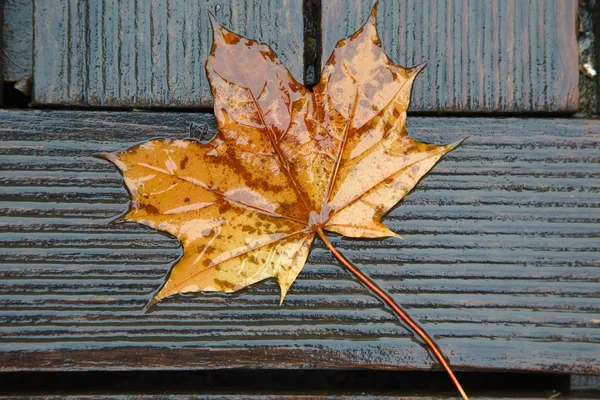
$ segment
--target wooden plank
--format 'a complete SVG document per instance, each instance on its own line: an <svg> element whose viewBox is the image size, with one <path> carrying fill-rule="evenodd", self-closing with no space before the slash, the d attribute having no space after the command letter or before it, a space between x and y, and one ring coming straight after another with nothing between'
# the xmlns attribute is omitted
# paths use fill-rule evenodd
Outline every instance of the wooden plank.
<svg viewBox="0 0 600 400"><path fill-rule="evenodd" d="M145 394L127 395L109 395L105 394L97 395L69 395L68 398L75 400L95 400L99 399L110 400L165 400L169 399L182 400L251 400L255 399L268 400L323 400L327 399L342 400L370 400L374 399L381 400L458 400L459 398L454 396L420 395L403 396L383 395L374 394L368 395L325 395L303 394L296 395L288 394L243 394L230 393L220 395L216 394L212 395L186 395L174 394L152 395ZM499 396L469 396L473 400L499 400L503 399L522 400L548 400L548 396L533 397L507 396L503 394ZM0 396L0 399L31 400L52 400L65 399L62 395L24 396L12 396L8 397ZM588 400L596 397L574 395L560 395L559 400Z"/></svg>
<svg viewBox="0 0 600 400"><path fill-rule="evenodd" d="M5 81L14 81L16 82L29 79L32 74L33 10L33 2L30 0L4 0L4 20L2 28L3 38L3 46L1 54L2 61L4 64L0 71L3 71L3 76Z"/></svg>
<svg viewBox="0 0 600 400"><path fill-rule="evenodd" d="M0 31L0 71L4 71L3 64L3 52L4 48L3 41L3 35L4 37L3 31L4 30ZM0 107L2 107L4 103L3 97L3 93L4 91L3 86L4 82L3 79L0 79ZM0 22L4 23L3 17L4 13L3 11L4 7L3 0L0 0Z"/></svg>
<svg viewBox="0 0 600 400"><path fill-rule="evenodd" d="M571 389L581 391L596 391L600 395L600 376L578 375L570 375L570 385Z"/></svg>
<svg viewBox="0 0 600 400"><path fill-rule="evenodd" d="M374 399L381 400L458 400L460 397L445 395L411 395L407 396L403 395L381 395L377 394L363 395L343 395L329 394L325 395L305 394L247 394L227 393L229 394L195 395L170 394L154 395L146 394L124 395L109 395L105 394L97 395L69 395L68 398L75 400L95 400L99 399L110 400L165 400L169 399L184 400L251 400L255 399L268 400L323 400L327 399L342 400L370 400ZM502 399L523 400L547 400L550 398L542 394L538 397L511 395L502 394L498 396L491 395L481 396L469 396L473 400L498 400ZM8 397L0 396L0 399L33 400L53 400L64 399L63 395L37 395L24 396L12 396ZM598 397L593 394L579 395L567 395L561 394L558 398L562 400L587 400Z"/></svg>
<svg viewBox="0 0 600 400"><path fill-rule="evenodd" d="M210 51L212 36L208 15L208 10L226 27L254 39L268 43L298 80L303 79L303 25L302 2L291 0L271 0L258 2L251 0L173 0L163 1L129 0L124 1L110 0L83 2L76 0L48 1L35 1L34 87L33 100L35 104L77 105L123 107L211 107L212 99L204 68L204 63Z"/></svg>
<svg viewBox="0 0 600 400"><path fill-rule="evenodd" d="M437 112L576 112L578 107L578 48L576 40L577 0L542 0L530 1L508 0L386 0L379 3L378 28L384 49L394 62L409 66L425 61L429 64L416 81L410 110L414 111ZM367 17L373 0L332 0L322 3L322 64L326 63L337 41L357 30Z"/></svg>
<svg viewBox="0 0 600 400"><path fill-rule="evenodd" d="M321 243L317 243L304 270L280 308L277 283L269 280L232 295L179 295L163 301L146 315L142 310L182 251L175 239L139 225L108 223L127 208L128 197L115 167L90 155L119 150L153 137L187 137L190 123L206 124L214 130L212 115L162 113L0 111L0 342L0 370L172 369L240 367L285 368L333 368L428 369L439 367L380 303L343 271ZM387 224L407 240L366 241L331 239L337 247L408 309L439 342L455 369L541 371L600 375L600 323L598 237L600 233L600 122L591 120L411 118L407 127L413 138L443 144L469 135L463 146L446 157L386 219Z"/></svg>

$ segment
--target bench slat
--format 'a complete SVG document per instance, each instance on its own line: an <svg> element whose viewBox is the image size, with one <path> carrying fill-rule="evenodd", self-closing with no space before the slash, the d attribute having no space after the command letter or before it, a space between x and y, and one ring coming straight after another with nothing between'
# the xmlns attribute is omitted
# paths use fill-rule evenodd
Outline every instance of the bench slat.
<svg viewBox="0 0 600 400"><path fill-rule="evenodd" d="M532 1L508 0L386 0L379 3L378 29L384 49L392 60L408 67L426 61L428 65L415 82L410 111L480 112L576 112L578 105L578 84L579 74L576 32L578 2L574 0L540 0ZM329 0L322 3L322 65L327 61L338 40L357 30L365 20L373 4L373 0Z"/></svg>
<svg viewBox="0 0 600 400"><path fill-rule="evenodd" d="M427 369L438 366L386 309L341 268L321 243L317 241L306 266L282 306L278 305L278 288L274 281L262 282L234 295L181 295L167 298L146 315L142 310L182 252L177 240L134 223L110 224L112 219L127 209L128 197L115 167L90 155L95 153L120 150L153 137L188 137L190 123L203 124L214 132L214 119L206 114L57 111L0 111L0 342L1 370L170 369L237 367L303 368L376 368ZM409 118L407 131L416 139L443 144L469 135L461 147L447 156L385 220L407 240L368 241L331 239L339 249L394 296L437 340L457 370L518 370L600 374L600 355L596 349L600 336L600 261L598 257L600 230L600 123L590 120Z"/></svg>
<svg viewBox="0 0 600 400"><path fill-rule="evenodd" d="M204 64L211 50L212 34L207 12L212 12L220 23L229 29L253 39L269 44L299 81L303 80L304 66L303 21L302 2L293 0L267 0L258 2L250 0L174 0L162 1L136 0L113 0L86 2L74 0L36 1L34 19L34 104L127 107L212 107L212 98L205 72Z"/></svg>

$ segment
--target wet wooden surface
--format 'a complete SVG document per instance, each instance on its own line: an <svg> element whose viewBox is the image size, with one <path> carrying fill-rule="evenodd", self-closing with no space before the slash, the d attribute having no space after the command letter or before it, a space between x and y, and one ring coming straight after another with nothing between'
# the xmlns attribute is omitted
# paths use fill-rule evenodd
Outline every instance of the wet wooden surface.
<svg viewBox="0 0 600 400"><path fill-rule="evenodd" d="M3 41L3 45L0 57L4 65L0 69L3 73L4 80L9 81L19 81L27 77L32 75L32 60L33 56L32 52L33 34L33 0L3 0L4 4L4 11L2 15L4 18L2 27Z"/></svg>
<svg viewBox="0 0 600 400"><path fill-rule="evenodd" d="M578 105L578 48L576 40L577 0L538 0L534 1L504 0L386 0L379 3L378 26L384 49L394 61L406 66L428 62L427 67L416 80L411 105L411 111L482 112L576 112ZM373 0L330 0L322 3L322 65L327 61L337 41L358 29L368 16Z"/></svg>
<svg viewBox="0 0 600 400"><path fill-rule="evenodd" d="M214 395L177 395L173 394L155 395L146 395L142 394L130 395L118 395L112 396L108 395L70 395L68 399L94 400L98 399L117 400L128 400L132 399L141 400L147 399L152 400L172 399L183 400L193 399L198 400L251 400L255 399L274 400L322 400L326 399L343 400L369 400L373 399L382 400L459 400L460 397L439 395L411 395L407 396L401 395L396 396L388 395L367 394L363 395L339 395L331 394L325 395L303 394L294 395L288 394L284 395L278 394L232 394ZM542 395L533 397L529 396L524 397L520 396L508 396L503 394L498 396L491 395L483 396L469 396L473 400L498 400L502 399L523 400L547 400L550 398L546 395ZM63 399L65 396L45 396L18 396L4 397L0 396L0 399L9 398L13 399L50 400ZM558 399L563 400L580 400L598 398L596 395L566 395L562 394Z"/></svg>
<svg viewBox="0 0 600 400"><path fill-rule="evenodd" d="M4 32L0 30L0 71L4 71L3 64L3 59L4 57L2 56L3 52L3 40ZM4 83L3 79L0 79L0 107L4 105L3 96L3 91L4 93L3 86ZM0 0L0 16L4 15L3 14L3 6L4 8L3 0Z"/></svg>
<svg viewBox="0 0 600 400"><path fill-rule="evenodd" d="M437 369L437 364L384 307L340 267L320 242L316 243L307 264L282 306L278 305L279 293L275 281L266 281L234 295L180 295L166 299L145 315L143 309L181 253L178 240L133 223L110 224L112 219L127 209L128 198L120 176L110 163L92 157L93 153L117 151L153 137L187 137L191 123L215 131L211 114L48 111L0 111L0 342L1 370L38 370L207 369L223 367ZM600 374L600 322L599 257L600 124L593 120L413 118L408 121L408 133L421 140L444 144L469 135L463 146L446 157L387 218L385 223L407 240L364 241L330 238L339 249L390 293L435 337L457 370L513 370Z"/></svg>
<svg viewBox="0 0 600 400"><path fill-rule="evenodd" d="M222 25L241 34L269 44L298 80L303 81L303 19L302 2L293 0L270 0L266 1L244 0L179 0L157 1L136 0L120 1L113 0L81 2L76 0L36 1L34 20L35 37L34 50L34 87L33 100L35 104L140 107L211 107L212 99L204 68L204 64L210 52L213 37L207 13L211 11Z"/></svg>
<svg viewBox="0 0 600 400"><path fill-rule="evenodd" d="M304 65L315 47L321 49L321 62L325 64L337 40L353 32L364 22L372 4L372 0L334 0L323 2L321 18L306 14L301 1L212 0L206 1L195 0L183 7L183 0L157 2L130 0L125 2L60 0L56 2L38 2L35 15L34 74L34 104L129 107L210 107L212 100L204 71L204 62L210 49L211 37L206 11L212 11L221 23L237 32L270 44L297 79L302 81L306 70L310 80L320 65ZM486 0L388 0L380 3L379 30L384 47L393 60L410 66L427 60L428 66L416 81L411 110L429 112L492 112L573 113L578 106L577 0L502 1ZM322 41L304 44L304 20L321 20ZM32 47L22 46L28 35L18 35L24 40L11 43L22 51ZM7 0L11 5L21 0ZM27 58L18 66L25 67Z"/></svg>

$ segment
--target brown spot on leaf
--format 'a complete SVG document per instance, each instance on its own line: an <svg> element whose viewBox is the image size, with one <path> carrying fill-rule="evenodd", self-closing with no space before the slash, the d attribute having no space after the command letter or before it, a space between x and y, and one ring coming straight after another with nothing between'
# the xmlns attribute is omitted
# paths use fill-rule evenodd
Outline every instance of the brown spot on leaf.
<svg viewBox="0 0 600 400"><path fill-rule="evenodd" d="M180 162L180 169L184 170L186 167L189 160L189 158L186 154L183 159Z"/></svg>
<svg viewBox="0 0 600 400"><path fill-rule="evenodd" d="M145 203L141 205L140 204L140 208L147 212L147 213L152 215L156 215L160 214L160 212L158 208L151 204Z"/></svg>
<svg viewBox="0 0 600 400"><path fill-rule="evenodd" d="M236 285L233 283L225 280L215 279L215 283L222 289L225 291L230 291L234 289L235 289Z"/></svg>

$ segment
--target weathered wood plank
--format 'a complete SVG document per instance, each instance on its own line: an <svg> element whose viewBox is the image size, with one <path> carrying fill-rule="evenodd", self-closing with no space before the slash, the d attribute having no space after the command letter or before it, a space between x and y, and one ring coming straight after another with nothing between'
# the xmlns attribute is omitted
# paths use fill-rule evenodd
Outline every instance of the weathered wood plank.
<svg viewBox="0 0 600 400"><path fill-rule="evenodd" d="M33 102L39 104L133 107L211 107L212 99L203 64L210 53L212 34L208 16L209 11L226 27L246 36L269 44L297 79L303 81L303 18L301 1L283 0L256 1L252 0L179 0L157 1L135 0L97 0L86 2L75 0L35 1L34 86Z"/></svg>
<svg viewBox="0 0 600 400"><path fill-rule="evenodd" d="M160 395L139 394L131 395L111 395L107 394L95 395L69 395L68 399L79 400L165 400L169 399L182 400L250 400L256 399L265 400L323 400L327 399L340 400L370 400L374 399L381 400L459 400L459 397L446 395L411 395L407 396L403 395L383 395L375 393L359 395L337 394L318 395L312 394L273 394L269 393L259 394L246 394L229 393L225 394L201 395L164 394ZM503 399L520 400L548 400L549 397L543 394L535 397L527 396L501 394L497 396L492 394L484 396L469 396L473 400L499 400ZM12 396L8 397L0 396L0 399L31 400L55 400L64 399L64 395L23 395L21 396ZM594 398L598 396L591 397L587 394L580 395L576 394L569 395L559 394L561 400L588 400Z"/></svg>
<svg viewBox="0 0 600 400"><path fill-rule="evenodd" d="M3 42L3 38L4 34L3 30L1 31L0 32L0 71L4 71L3 62L3 48L4 50ZM0 107L3 106L3 91L4 93L3 86L4 82L3 79L0 79ZM3 16L4 14L3 9L4 7L3 0L0 0L0 22L3 22Z"/></svg>
<svg viewBox="0 0 600 400"><path fill-rule="evenodd" d="M2 28L3 38L3 46L0 54L1 62L4 64L0 71L2 71L4 80L17 82L21 81L20 85L28 85L28 81L32 74L32 62L33 24L33 0L4 0L4 19Z"/></svg>
<svg viewBox="0 0 600 400"><path fill-rule="evenodd" d="M335 392L327 391L327 394L315 394L311 392L300 391L294 394L286 393L274 394L272 390L264 393L251 393L241 394L233 391L216 394L181 394L175 390L172 394L168 390L163 394L144 394L146 393L123 395L116 395L107 393L97 394L69 394L67 398L75 400L166 400L255 400L324 400L328 399L341 400L460 400L456 395L450 395L446 392L426 394L417 394L412 391L407 391L410 395L400 393L396 395L384 394L377 392L357 394L349 394L350 390L335 390ZM562 400L587 400L600 398L596 392L583 392L565 393L539 390L534 393L501 393L489 392L481 396L477 395L468 397L473 400L500 400L504 399L519 400L548 400L553 395ZM65 395L49 395L23 395L1 396L0 399L31 400L55 400L64 399Z"/></svg>
<svg viewBox="0 0 600 400"><path fill-rule="evenodd" d="M206 114L159 113L0 111L0 342L1 370L172 369L240 367L430 369L438 366L379 302L340 268L321 243L317 243L307 265L282 306L278 306L278 286L270 280L233 295L180 295L167 299L146 315L143 308L182 252L177 240L134 223L110 224L112 219L127 209L128 197L114 166L90 156L94 153L121 150L150 137L187 137L191 123L203 124L214 132L214 119ZM470 136L463 146L446 157L386 219L390 227L408 240L349 241L332 238L336 246L394 296L439 342L456 369L549 371L600 375L600 358L596 344L600 340L599 261L600 122L588 120L411 118L407 127L413 137L438 144Z"/></svg>
<svg viewBox="0 0 600 400"><path fill-rule="evenodd" d="M578 105L578 49L576 40L577 0L538 0L534 1L504 0L386 0L379 3L378 28L384 49L392 59L402 65L411 66L427 61L427 67L416 80L410 110L415 111L478 112L576 112ZM368 16L373 0L330 0L322 3L322 29L323 41L322 64L326 63L337 41L358 29Z"/></svg>

